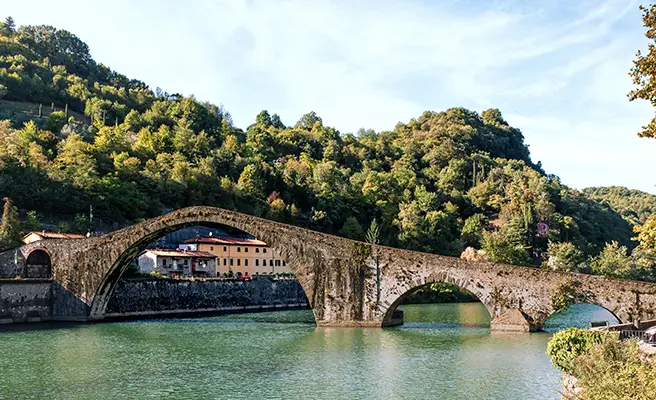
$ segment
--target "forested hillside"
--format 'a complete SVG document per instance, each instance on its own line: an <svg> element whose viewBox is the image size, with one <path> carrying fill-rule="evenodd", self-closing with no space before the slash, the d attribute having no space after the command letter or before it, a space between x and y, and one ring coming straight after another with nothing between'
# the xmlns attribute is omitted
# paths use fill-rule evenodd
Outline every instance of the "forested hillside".
<svg viewBox="0 0 656 400"><path fill-rule="evenodd" d="M72 214L85 213L92 203L96 214L106 220L133 221L158 215L165 209L201 204L228 208L361 240L374 218L381 228L380 241L384 244L457 256L468 246L485 249L491 260L536 265L563 250L557 243L566 243L574 253L566 268L580 268L578 259L596 254L612 241L632 248L632 226L617 211L567 187L532 162L521 131L508 125L496 108L479 113L458 107L440 112L429 111L386 132L340 133L311 111L296 122L283 123L278 115L263 110L245 130L235 127L227 110L192 98L150 89L143 82L126 77L91 59L87 45L70 32L47 26L14 27L10 20L0 28L0 99L0 148L0 194L10 197L21 209Z"/></svg>
<svg viewBox="0 0 656 400"><path fill-rule="evenodd" d="M607 204L629 222L634 225L640 224L644 224L649 216L656 214L656 196L648 193L637 190L633 190L623 187L611 186L613 187L596 187L583 189L583 192L589 197L597 200L602 203Z"/></svg>

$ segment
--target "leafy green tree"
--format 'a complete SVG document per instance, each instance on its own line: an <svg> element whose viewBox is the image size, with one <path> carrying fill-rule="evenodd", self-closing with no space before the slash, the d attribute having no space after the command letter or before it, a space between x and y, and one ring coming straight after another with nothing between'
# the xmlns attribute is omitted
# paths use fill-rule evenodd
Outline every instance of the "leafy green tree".
<svg viewBox="0 0 656 400"><path fill-rule="evenodd" d="M363 240L365 235L363 230L360 224L355 217L351 216L346 219L346 220L339 232L340 235L349 238L356 240Z"/></svg>
<svg viewBox="0 0 656 400"><path fill-rule="evenodd" d="M650 216L645 222L642 226L635 226L634 230L637 235L634 239L639 242L638 249L647 252L656 252L656 214Z"/></svg>
<svg viewBox="0 0 656 400"><path fill-rule="evenodd" d="M284 124L282 122L279 115L277 114L273 114L271 117L271 122L273 127L280 129L284 129L286 128Z"/></svg>
<svg viewBox="0 0 656 400"><path fill-rule="evenodd" d="M47 129L53 132L60 132L62 128L67 122L68 120L64 112L60 111L56 111L49 114L46 118L46 129Z"/></svg>
<svg viewBox="0 0 656 400"><path fill-rule="evenodd" d="M256 123L266 129L267 128L273 125L272 120L267 110L264 110L260 112L256 118Z"/></svg>
<svg viewBox="0 0 656 400"><path fill-rule="evenodd" d="M547 347L547 352L551 357L553 364L562 371L571 374L577 370L577 364L579 357L587 353L594 347L606 342L617 340L617 333L613 332L597 331L585 329L574 328L570 328L554 334Z"/></svg>
<svg viewBox="0 0 656 400"><path fill-rule="evenodd" d="M376 218L374 218L371 222L368 229L367 230L365 238L366 242L373 244L379 244L380 242L380 227L377 222Z"/></svg>
<svg viewBox="0 0 656 400"><path fill-rule="evenodd" d="M584 255L575 245L569 242L559 243L550 241L548 244L547 258L543 263L543 267L556 271L567 272L577 272L584 261Z"/></svg>
<svg viewBox="0 0 656 400"><path fill-rule="evenodd" d="M239 188L245 193L250 194L255 196L259 196L263 191L265 183L264 179L263 172L259 166L254 164L248 164L243 170L239 177L238 184Z"/></svg>
<svg viewBox="0 0 656 400"><path fill-rule="evenodd" d="M0 226L0 249L3 250L19 246L21 242L21 224L19 217L18 210L10 198L4 197L4 202L2 219L2 223Z"/></svg>
<svg viewBox="0 0 656 400"><path fill-rule="evenodd" d="M652 4L647 7L641 5L640 8L643 13L643 24L646 29L645 36L650 40L648 53L644 56L639 49L634 61L634 65L630 72L633 82L638 88L631 91L628 95L630 101L641 99L649 101L652 105L656 107L656 87L653 83L656 78L656 4ZM656 138L656 117L648 125L644 126L638 136Z"/></svg>
<svg viewBox="0 0 656 400"><path fill-rule="evenodd" d="M619 278L628 278L632 275L634 263L625 246L620 246L615 240L609 244L607 244L601 253L590 260L590 267L593 274Z"/></svg>
<svg viewBox="0 0 656 400"><path fill-rule="evenodd" d="M89 217L83 214L76 214L74 218L74 232L82 234L87 233L90 229Z"/></svg>
<svg viewBox="0 0 656 400"><path fill-rule="evenodd" d="M0 35L7 37L11 37L15 32L16 28L15 23L12 17L8 16L3 23L0 23Z"/></svg>
<svg viewBox="0 0 656 400"><path fill-rule="evenodd" d="M26 218L23 225L24 225L25 231L38 231L41 227L41 223L39 219L36 211L32 210L27 212L26 217Z"/></svg>
<svg viewBox="0 0 656 400"><path fill-rule="evenodd" d="M505 263L519 265L530 265L531 261L530 256L524 244L519 240L507 237L500 232L485 232L483 235L482 248L491 262Z"/></svg>
<svg viewBox="0 0 656 400"><path fill-rule="evenodd" d="M303 115L299 121L298 121L296 126L302 128L302 129L311 130L315 124L315 123L319 123L321 126L323 122L321 118L313 111L312 111L308 113Z"/></svg>
<svg viewBox="0 0 656 400"><path fill-rule="evenodd" d="M488 218L484 215L479 213L473 215L465 220L461 233L462 238L466 246L480 247L480 244L487 226L488 226Z"/></svg>

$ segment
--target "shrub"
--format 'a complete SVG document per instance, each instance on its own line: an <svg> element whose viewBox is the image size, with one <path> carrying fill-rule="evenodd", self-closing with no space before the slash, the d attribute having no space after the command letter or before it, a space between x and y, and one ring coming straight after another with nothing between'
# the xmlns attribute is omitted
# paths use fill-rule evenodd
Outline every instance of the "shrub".
<svg viewBox="0 0 656 400"><path fill-rule="evenodd" d="M649 400L656 399L656 367L650 362L641 357L637 341L633 340L626 342L610 340L593 347L587 353L582 355L577 359L572 372L578 379L578 384L582 389L582 399L609 400L621 399L642 400Z"/></svg>
<svg viewBox="0 0 656 400"><path fill-rule="evenodd" d="M553 364L562 371L567 373L574 374L576 369L575 360L581 355L589 351L593 346L598 345L607 341L615 341L618 337L616 332L596 331L586 329L572 328L554 334L547 347L547 352L551 357Z"/></svg>
<svg viewBox="0 0 656 400"><path fill-rule="evenodd" d="M163 279L167 278L167 277L155 271L152 271L149 275L150 277Z"/></svg>
<svg viewBox="0 0 656 400"><path fill-rule="evenodd" d="M61 111L55 111L46 117L46 129L56 133L60 131L64 125L66 125L68 119L65 113Z"/></svg>

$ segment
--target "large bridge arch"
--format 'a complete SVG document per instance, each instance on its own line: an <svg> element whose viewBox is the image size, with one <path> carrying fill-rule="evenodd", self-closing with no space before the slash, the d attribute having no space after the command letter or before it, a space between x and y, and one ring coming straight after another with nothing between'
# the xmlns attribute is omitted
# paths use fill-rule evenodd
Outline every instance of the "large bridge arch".
<svg viewBox="0 0 656 400"><path fill-rule="evenodd" d="M98 286L93 298L89 315L91 319L103 319L108 302L118 280L131 260L135 258L141 250L157 238L180 229L196 225L202 225L212 227L228 227L237 229L255 236L266 243L285 259L286 263L296 276L311 304L313 289L308 283L307 269L303 265L308 262L304 255L312 255L314 249L306 247L311 244L304 241L295 240L295 235L291 234L286 235L280 229L286 225L274 227L270 226L270 221L262 220L258 218L209 207L191 207L176 211L159 218L143 222L112 234L112 242L122 243L112 251L113 257L108 259L108 268ZM315 314L315 319L322 317Z"/></svg>

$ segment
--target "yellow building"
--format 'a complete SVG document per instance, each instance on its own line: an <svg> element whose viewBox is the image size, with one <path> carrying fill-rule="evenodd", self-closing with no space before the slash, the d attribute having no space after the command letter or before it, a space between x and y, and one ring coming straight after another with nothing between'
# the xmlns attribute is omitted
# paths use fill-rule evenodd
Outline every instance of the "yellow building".
<svg viewBox="0 0 656 400"><path fill-rule="evenodd" d="M211 253L217 257L216 269L219 276L233 272L235 276L245 275L293 273L276 251L264 242L256 239L223 236L221 237L205 237L189 239L178 247L192 251L201 251Z"/></svg>

